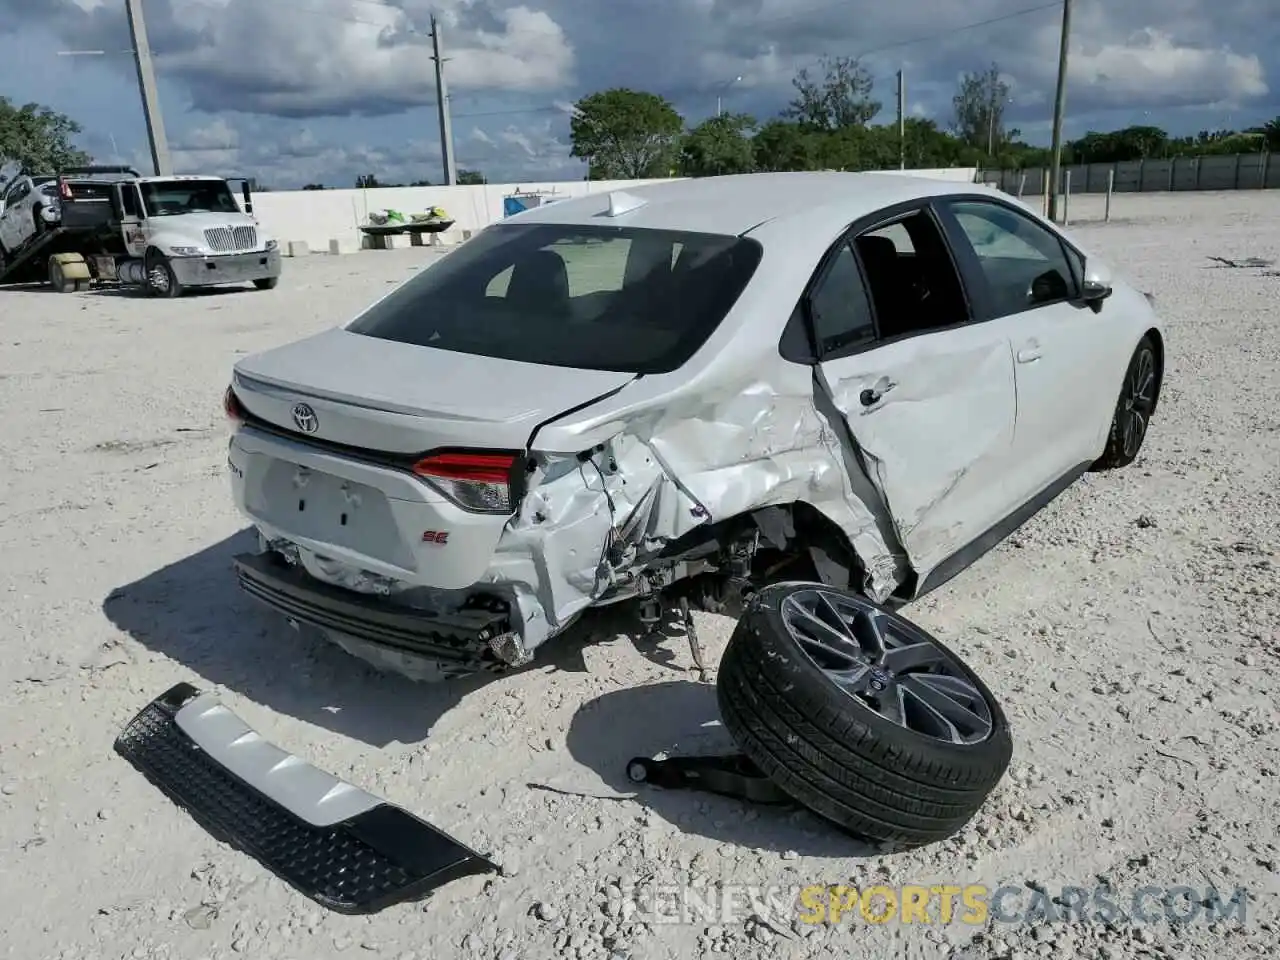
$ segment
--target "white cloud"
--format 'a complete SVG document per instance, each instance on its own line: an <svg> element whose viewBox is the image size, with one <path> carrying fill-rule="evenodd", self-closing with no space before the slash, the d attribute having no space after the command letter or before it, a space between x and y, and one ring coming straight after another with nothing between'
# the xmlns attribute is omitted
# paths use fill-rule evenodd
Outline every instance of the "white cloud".
<svg viewBox="0 0 1280 960"><path fill-rule="evenodd" d="M435 75L431 55L429 18L423 13L415 16L396 6L359 0L294 0L264 3L259 0L166 0L186 42L167 51L157 43L159 70L185 78L195 105L202 109L228 109L288 116L391 112L435 101ZM493 28L462 27L463 0L453 0L439 15L447 78L452 90L542 91L558 89L571 81L575 54L566 33L547 13L518 6L495 12Z"/></svg>
<svg viewBox="0 0 1280 960"><path fill-rule="evenodd" d="M1092 49L1085 49L1071 61L1071 73L1079 83L1094 86L1107 99L1119 102L1134 98L1147 102L1155 98L1203 103L1235 102L1268 94L1268 86L1262 62L1256 54L1241 55L1224 46L1215 48L1180 45L1169 35L1149 26L1121 43L1104 43Z"/></svg>
<svg viewBox="0 0 1280 960"><path fill-rule="evenodd" d="M277 183L345 182L366 171L397 181L441 176L434 120L435 81L428 32L433 8L442 26L459 167L482 170L493 179L581 175L582 165L568 157L568 115L579 96L608 87L629 86L665 95L693 124L714 113L718 91L726 107L769 119L790 100L795 71L829 54L864 54L887 120L895 113L894 73L905 69L910 112L948 123L957 76L998 62L1013 91L1008 123L1027 132L1049 121L1058 60L1059 10L1048 9L967 28L1011 13L1011 0L926 1L849 6L829 0L384 0L145 0L170 135L180 164L208 170L233 169ZM1144 122L1183 132L1209 104L1222 104L1239 124L1260 123L1276 112L1263 106L1280 73L1267 74L1266 55L1280 44L1274 0L1126 0L1124 4L1081 0L1073 20L1067 126ZM0 0L0 40L13 39L0 60L0 88L46 100L81 120L96 151L128 154L144 142L129 57L59 58L67 77L93 80L75 90L60 77L35 81L14 50L65 48L118 50L129 45L121 0ZM115 75L120 86L108 92L100 79ZM404 144L404 129L423 140Z"/></svg>
<svg viewBox="0 0 1280 960"><path fill-rule="evenodd" d="M240 133L220 116L207 125L190 130L181 138L170 143L170 148L175 171L181 173L216 173L230 171L240 160Z"/></svg>

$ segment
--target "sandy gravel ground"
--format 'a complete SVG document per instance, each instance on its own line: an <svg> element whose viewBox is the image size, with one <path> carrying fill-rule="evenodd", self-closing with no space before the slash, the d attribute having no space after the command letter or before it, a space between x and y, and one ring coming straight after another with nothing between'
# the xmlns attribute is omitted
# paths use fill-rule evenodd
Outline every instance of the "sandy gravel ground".
<svg viewBox="0 0 1280 960"><path fill-rule="evenodd" d="M213 293L169 303L107 294L0 291L0 624L0 955L17 958L488 958L757 957L1243 958L1280 955L1277 668L1280 664L1280 279L1261 269L1215 268L1209 256L1280 258L1280 193L1119 197L1111 225L1084 224L1080 235L1157 298L1171 328L1164 404L1142 458L1132 469L1088 477L976 566L910 612L966 654L1006 705L1015 729L1015 766L976 820L949 844L895 856L859 847L810 817L694 795L631 790L622 769L631 755L718 744L713 689L696 684L681 643L616 636L562 644L550 661L497 681L427 687L374 673L337 649L315 645L237 593L227 559L245 540L226 490L220 397L235 357L335 324L421 264L424 250L292 261L278 290ZM286 748L421 815L506 864L505 876L457 881L426 902L359 919L329 914L205 834L110 750L117 731L148 700L183 679L216 689L251 725ZM631 908L619 888L715 890L728 883L778 889L811 884L1012 884L1022 892L1007 905L1026 907L1033 892L1107 881L1124 898L1145 885L1250 890L1246 920L1131 923L870 924L854 913L832 927L806 925L767 902L684 924ZM701 632L718 655L733 624L707 615ZM1074 200L1073 216L1097 217L1100 198Z"/></svg>

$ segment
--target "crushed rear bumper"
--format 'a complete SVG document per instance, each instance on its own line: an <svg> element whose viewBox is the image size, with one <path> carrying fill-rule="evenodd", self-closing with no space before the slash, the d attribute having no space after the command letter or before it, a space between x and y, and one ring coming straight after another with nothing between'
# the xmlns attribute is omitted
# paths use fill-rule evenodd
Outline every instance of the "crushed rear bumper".
<svg viewBox="0 0 1280 960"><path fill-rule="evenodd" d="M271 552L239 554L232 559L241 587L250 595L293 620L400 653L432 660L460 674L502 671L508 664L494 652L493 643L510 632L510 616L506 611L476 608L437 614L400 607L385 599L372 597L324 584L283 560Z"/></svg>
<svg viewBox="0 0 1280 960"><path fill-rule="evenodd" d="M325 772L265 741L211 694L202 694L189 684L178 684L149 704L124 729L115 742L116 751L217 838L245 852L311 899L339 913L370 914L396 903L419 898L455 878L499 870L496 864L411 814Z"/></svg>

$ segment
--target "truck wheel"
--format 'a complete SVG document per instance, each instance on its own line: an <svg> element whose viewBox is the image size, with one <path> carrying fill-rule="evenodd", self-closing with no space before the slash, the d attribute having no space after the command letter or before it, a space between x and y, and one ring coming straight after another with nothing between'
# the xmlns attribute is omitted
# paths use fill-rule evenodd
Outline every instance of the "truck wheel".
<svg viewBox="0 0 1280 960"><path fill-rule="evenodd" d="M272 277L268 278L255 279L253 282L256 288L260 290L270 290L275 288L278 284L279 277Z"/></svg>
<svg viewBox="0 0 1280 960"><path fill-rule="evenodd" d="M149 251L145 259L146 279L146 291L151 297L174 298L182 296L184 289L178 280L167 258L157 251Z"/></svg>
<svg viewBox="0 0 1280 960"><path fill-rule="evenodd" d="M856 594L815 583L788 582L765 587L750 602L722 659L716 683L722 720L744 754L792 798L851 834L913 847L949 838L971 819L1003 775L1013 755L1009 724L990 690L953 652L916 625Z"/></svg>

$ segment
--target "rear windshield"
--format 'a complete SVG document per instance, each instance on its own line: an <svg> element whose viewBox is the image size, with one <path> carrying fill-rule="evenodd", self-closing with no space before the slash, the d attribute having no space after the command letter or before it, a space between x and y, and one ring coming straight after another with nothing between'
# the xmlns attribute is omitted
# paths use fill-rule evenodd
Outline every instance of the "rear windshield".
<svg viewBox="0 0 1280 960"><path fill-rule="evenodd" d="M758 265L762 252L757 242L733 236L612 227L548 224L500 224L489 227L374 305L348 326L349 332L456 352L556 366L635 373L663 373L677 369L703 344L733 306Z"/></svg>

